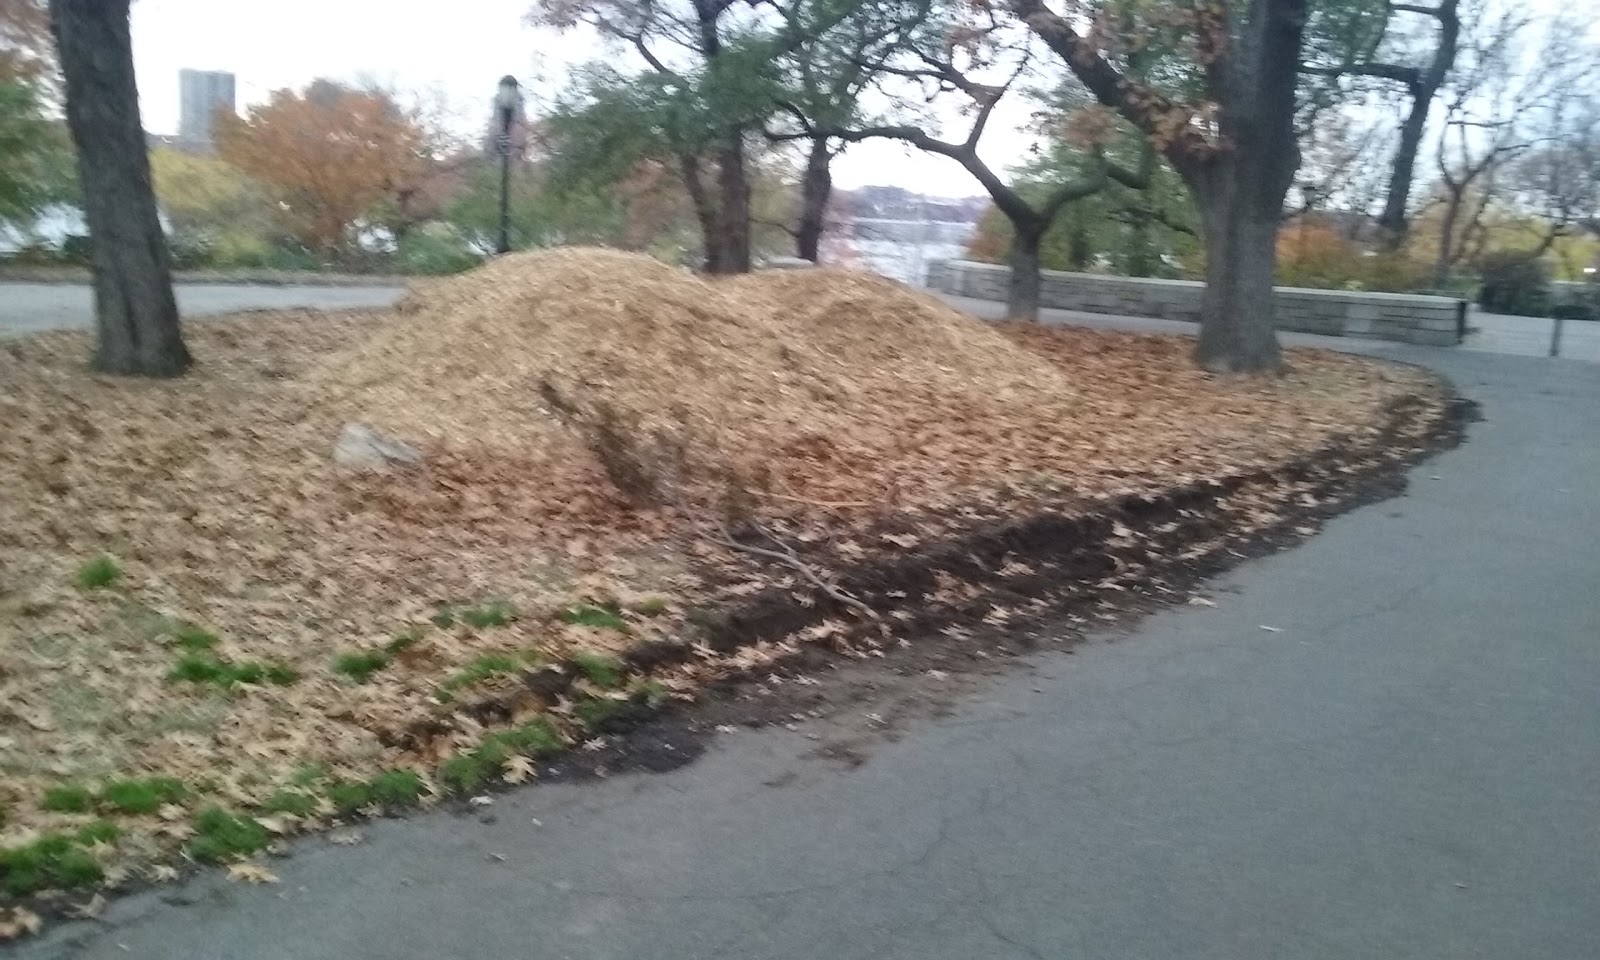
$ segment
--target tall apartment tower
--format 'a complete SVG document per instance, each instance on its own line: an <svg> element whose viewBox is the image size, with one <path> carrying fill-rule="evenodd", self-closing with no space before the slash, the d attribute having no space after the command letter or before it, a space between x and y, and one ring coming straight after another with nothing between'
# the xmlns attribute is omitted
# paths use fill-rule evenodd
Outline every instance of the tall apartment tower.
<svg viewBox="0 0 1600 960"><path fill-rule="evenodd" d="M181 142L198 145L211 144L215 117L218 109L235 110L235 75L229 72L180 69L180 121L178 138Z"/></svg>

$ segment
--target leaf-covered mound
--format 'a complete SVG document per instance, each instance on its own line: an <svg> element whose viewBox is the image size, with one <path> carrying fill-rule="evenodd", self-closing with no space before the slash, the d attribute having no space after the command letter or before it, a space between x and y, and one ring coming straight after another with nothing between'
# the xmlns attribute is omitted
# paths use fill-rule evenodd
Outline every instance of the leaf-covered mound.
<svg viewBox="0 0 1600 960"><path fill-rule="evenodd" d="M600 429L621 433L644 456L799 488L819 460L832 472L867 473L885 458L901 458L976 423L974 443L993 443L992 430L1018 422L1069 419L1077 393L1059 369L981 322L900 284L839 270L772 272L726 283L707 280L641 255L581 247L512 255L413 293L390 328L323 369L321 379L351 419L363 419L394 435L473 455L513 456L557 465L581 457Z"/></svg>

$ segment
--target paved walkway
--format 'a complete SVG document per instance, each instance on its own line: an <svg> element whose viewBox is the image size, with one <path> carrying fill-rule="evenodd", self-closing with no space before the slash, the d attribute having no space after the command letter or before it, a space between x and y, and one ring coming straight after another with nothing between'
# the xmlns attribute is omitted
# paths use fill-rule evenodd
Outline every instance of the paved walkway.
<svg viewBox="0 0 1600 960"><path fill-rule="evenodd" d="M243 310L312 307L331 309L390 305L404 292L400 287L373 287L179 284L175 288L181 314L188 318ZM89 286L57 283L0 283L0 337L49 329L86 328L93 324L93 296Z"/></svg>
<svg viewBox="0 0 1600 960"><path fill-rule="evenodd" d="M812 757L810 734L867 733L867 718L724 736L702 761L671 774L518 790L489 808L493 823L443 814L375 824L355 848L314 839L275 867L283 883L255 888L206 879L113 902L100 921L58 928L17 951L23 960L415 960L489 958L808 960L1090 960L1261 960L1339 958L1574 960L1600 956L1600 834L1596 830L1596 750L1600 740L1600 366L1581 363L1380 345L1383 354L1437 366L1484 408L1467 444L1419 467L1407 496L1346 514L1301 548L1247 564L1212 586L1216 608L1180 607L1150 618L1130 636L1039 659L985 686L949 716L916 724L853 770Z"/></svg>

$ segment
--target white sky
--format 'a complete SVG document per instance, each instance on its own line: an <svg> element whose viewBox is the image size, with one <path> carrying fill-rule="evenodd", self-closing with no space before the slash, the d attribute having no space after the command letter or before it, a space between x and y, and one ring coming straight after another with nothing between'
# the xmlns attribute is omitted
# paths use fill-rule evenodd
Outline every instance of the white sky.
<svg viewBox="0 0 1600 960"><path fill-rule="evenodd" d="M475 129L489 113L489 101L502 74L513 73L528 87L530 113L537 114L539 97L557 88L567 67L593 57L599 51L584 40L526 27L521 19L533 0L459 0L451 5L432 0L275 0L269 3L242 3L229 0L140 0L132 6L132 34L144 125L153 132L175 132L178 120L178 70L184 67L234 72L240 107L263 100L273 89L302 86L317 77L351 80L362 78L444 100L461 118L464 129ZM856 145L835 163L835 182L846 189L868 184L891 184L926 193L953 196L981 195L982 190L956 162L880 141ZM997 115L986 135L986 160L999 169L1021 160L1028 140Z"/></svg>

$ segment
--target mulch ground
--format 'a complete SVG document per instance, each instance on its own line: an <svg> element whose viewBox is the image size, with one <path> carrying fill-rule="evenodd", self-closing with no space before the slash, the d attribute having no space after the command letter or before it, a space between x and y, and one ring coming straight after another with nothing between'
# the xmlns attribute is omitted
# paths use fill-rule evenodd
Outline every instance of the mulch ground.
<svg viewBox="0 0 1600 960"><path fill-rule="evenodd" d="M127 382L87 374L83 335L51 334L0 343L0 808L0 901L34 898L62 877L88 889L172 876L174 862L238 860L283 835L531 778L566 756L608 757L614 730L754 678L808 672L806 656L879 659L917 647L979 649L1042 618L1108 619L1133 604L1185 599L1190 584L1256 549L1311 534L1319 518L1369 495L1450 432L1447 389L1418 369L1316 350L1291 350L1282 377L1219 379L1192 368L1185 338L982 324L892 282L835 271L778 272L714 284L625 254L573 251L500 259L474 274L424 286L396 311L257 313L190 326L196 372L176 383ZM381 475L338 468L328 455L342 424L364 421L423 450L424 466ZM216 811L250 822L228 834Z"/></svg>

